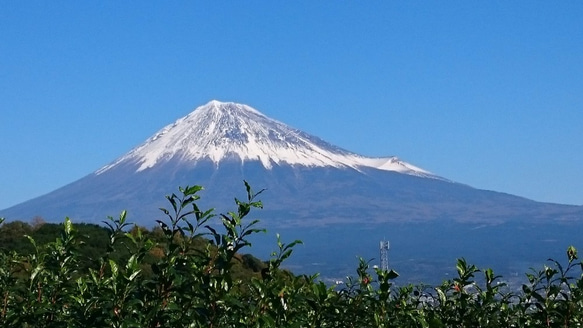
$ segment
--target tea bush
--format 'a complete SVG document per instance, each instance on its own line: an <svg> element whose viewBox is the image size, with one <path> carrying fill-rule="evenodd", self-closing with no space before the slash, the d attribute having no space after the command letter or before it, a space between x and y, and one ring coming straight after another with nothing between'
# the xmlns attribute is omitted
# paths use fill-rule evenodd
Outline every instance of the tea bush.
<svg viewBox="0 0 583 328"><path fill-rule="evenodd" d="M179 188L180 192L166 197L171 207L160 209L167 219L157 221L159 229L152 233L128 223L124 211L118 218L105 221L108 233L103 243L104 251L86 253L82 243L88 243L68 218L62 225L59 237L48 243L39 243L32 237L33 231L19 224L7 223L15 234L26 233L29 241L24 252L4 248L0 253L0 326L6 327L304 327L581 327L583 318L583 266L574 247L568 247L566 264L552 259L541 270L528 273L521 292L511 292L491 269L481 270L460 258L456 263L457 277L435 287L420 285L395 286L393 282L398 275L395 271L371 269L368 262L361 259L354 277L350 277L342 288L327 285L318 279L318 275L294 275L280 267L291 254L299 241L284 244L277 235L277 250L265 264L239 252L250 245L248 237L264 230L256 228L258 221L246 219L252 210L263 205L246 182L247 198L244 202L235 198L236 211L216 215L213 210L200 210L197 205L199 186ZM234 268L239 261L262 273L249 277L240 275Z"/></svg>

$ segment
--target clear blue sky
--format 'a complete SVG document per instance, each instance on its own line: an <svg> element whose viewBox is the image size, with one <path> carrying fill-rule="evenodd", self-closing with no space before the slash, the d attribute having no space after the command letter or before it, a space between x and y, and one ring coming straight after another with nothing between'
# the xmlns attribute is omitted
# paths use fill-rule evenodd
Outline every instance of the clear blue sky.
<svg viewBox="0 0 583 328"><path fill-rule="evenodd" d="M132 149L159 129L212 99L245 103L278 120L359 154L375 156L394 155L441 176L479 188L506 192L541 201L583 205L583 1L282 1L4 1L0 9L0 209L48 192L83 177Z"/></svg>

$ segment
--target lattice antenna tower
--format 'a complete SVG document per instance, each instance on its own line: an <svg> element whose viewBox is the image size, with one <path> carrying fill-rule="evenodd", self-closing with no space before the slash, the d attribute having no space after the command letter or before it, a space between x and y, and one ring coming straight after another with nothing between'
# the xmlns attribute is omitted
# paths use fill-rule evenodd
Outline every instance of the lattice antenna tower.
<svg viewBox="0 0 583 328"><path fill-rule="evenodd" d="M388 256L388 252L390 247L389 245L389 241L380 241L380 269L383 270L388 271L389 265Z"/></svg>

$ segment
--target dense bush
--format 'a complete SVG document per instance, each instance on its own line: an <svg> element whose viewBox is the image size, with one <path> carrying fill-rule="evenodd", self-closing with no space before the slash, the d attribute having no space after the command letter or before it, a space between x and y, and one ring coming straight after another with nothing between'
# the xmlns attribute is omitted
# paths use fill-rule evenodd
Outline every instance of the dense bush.
<svg viewBox="0 0 583 328"><path fill-rule="evenodd" d="M159 228L155 233L128 224L125 211L116 219L106 220L107 232L104 243L94 245L106 250L87 253L83 245L94 241L83 237L69 219L62 224L59 237L51 242L41 243L33 237L35 229L19 223L7 223L3 227L13 233L5 237L17 242L17 236L27 234L29 242L21 251L5 249L0 253L0 326L5 327L579 327L583 319L583 292L582 262L578 262L576 248L568 247L566 266L552 259L542 270L529 273L520 293L510 292L491 269L481 270L461 259L456 264L458 276L436 287L410 285L397 287L392 282L398 275L393 271L372 270L366 261L361 260L356 271L357 275L349 279L343 287L329 286L318 280L318 276L295 276L279 267L291 254L296 241L286 244L277 239L277 250L266 264L248 255L239 255L242 249L249 246L248 237L262 230L256 228L257 221L247 221L251 209L263 206L246 182L247 201L235 200L238 211L215 215L212 210L202 211L196 205L198 186L180 188L180 195L167 196L171 208L162 210L168 219L157 221ZM238 275L235 265L239 262L262 273L251 277Z"/></svg>
<svg viewBox="0 0 583 328"><path fill-rule="evenodd" d="M77 223L72 226L75 231L78 246L76 250L79 261L76 269L78 274L89 274L88 268L99 269L99 259L106 255L118 263L126 263L135 249L135 245L130 238L123 235L117 239L115 251L108 253L110 238L110 229L102 225L82 223ZM47 223L38 216L33 220L37 223L30 224L20 221L13 221L0 226L0 249L10 252L17 251L19 255L27 256L36 251L29 239L31 237L40 248L44 247L61 235L63 224ZM140 264L142 277L148 278L152 276L152 265L159 261L164 255L163 249L166 241L162 228L156 226L152 229L138 226L134 226L127 232L135 237L139 232L145 238L152 240L156 245L145 255ZM266 263L249 254L235 254L231 271L233 277L248 280L252 277L259 277L261 270L267 267ZM199 237L193 240L192 249L204 250L211 243L207 238ZM212 249L216 250L216 246L210 245Z"/></svg>

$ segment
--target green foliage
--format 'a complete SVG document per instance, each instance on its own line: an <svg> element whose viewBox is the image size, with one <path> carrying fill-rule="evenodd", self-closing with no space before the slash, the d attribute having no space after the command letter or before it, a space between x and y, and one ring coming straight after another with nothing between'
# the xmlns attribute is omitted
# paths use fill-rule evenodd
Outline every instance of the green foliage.
<svg viewBox="0 0 583 328"><path fill-rule="evenodd" d="M240 255L243 249L250 246L249 237L264 230L257 228L258 221L246 219L253 209L263 207L251 187L245 182L247 200L235 199L236 211L215 215L213 209L202 211L197 205L199 186L179 188L180 193L167 196L170 207L160 209L167 219L157 221L158 226L151 230L129 224L125 211L117 218L108 218L104 227L84 224L75 225L67 218L60 226L37 221L33 226L17 221L0 225L0 326L7 327L577 327L583 322L583 265L572 246L567 249L567 264L552 259L543 268L526 274L527 282L515 293L490 269L482 270L460 258L456 263L457 276L437 286L397 286L392 282L399 276L396 272L370 268L369 261L360 259L355 275L340 286L328 286L315 275L296 276L280 268L300 241L285 243L277 236L277 248L266 263L248 255Z"/></svg>

